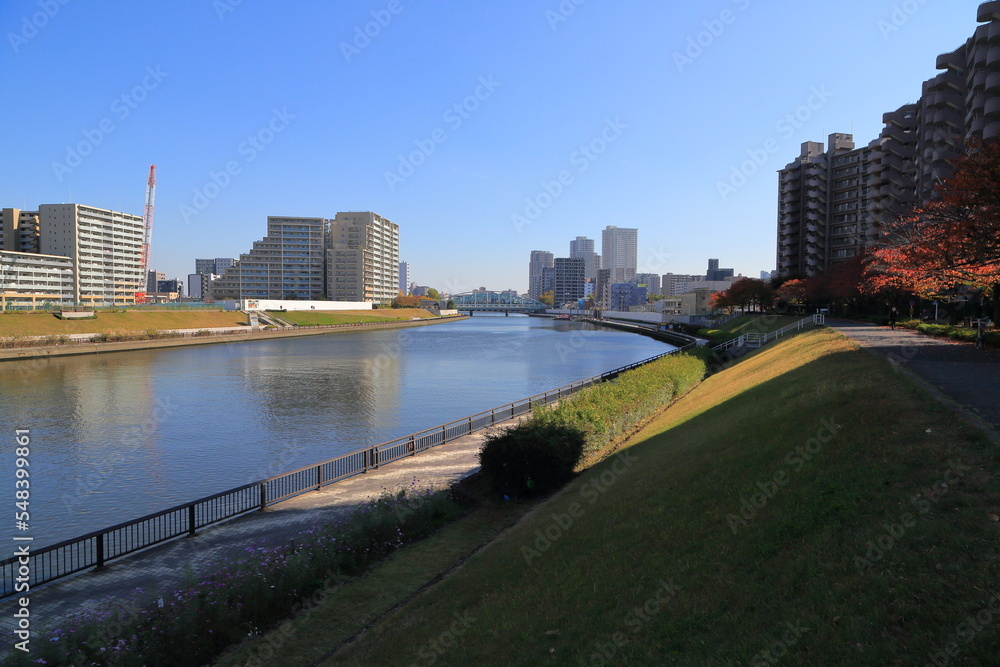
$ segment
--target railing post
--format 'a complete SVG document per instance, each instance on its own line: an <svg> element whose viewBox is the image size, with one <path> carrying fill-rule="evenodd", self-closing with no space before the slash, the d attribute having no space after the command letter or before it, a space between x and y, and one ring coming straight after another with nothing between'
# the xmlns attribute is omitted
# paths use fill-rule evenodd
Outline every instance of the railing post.
<svg viewBox="0 0 1000 667"><path fill-rule="evenodd" d="M196 531L195 505L193 503L188 506L188 533L190 536L194 536Z"/></svg>
<svg viewBox="0 0 1000 667"><path fill-rule="evenodd" d="M100 533L96 539L96 558L97 560L96 569L103 569L105 561L104 540L104 533Z"/></svg>
<svg viewBox="0 0 1000 667"><path fill-rule="evenodd" d="M445 444L447 441L447 434L446 425L441 426L442 432L442 437L441 444Z"/></svg>
<svg viewBox="0 0 1000 667"><path fill-rule="evenodd" d="M316 466L316 470L317 490L320 490L322 487L322 464Z"/></svg>
<svg viewBox="0 0 1000 667"><path fill-rule="evenodd" d="M371 448L373 463L374 461L374 468L378 470L380 462L379 459L379 451L377 447L373 447Z"/></svg>
<svg viewBox="0 0 1000 667"><path fill-rule="evenodd" d="M260 499L260 511L265 511L267 503L266 482L261 482L259 491Z"/></svg>
<svg viewBox="0 0 1000 667"><path fill-rule="evenodd" d="M415 438L412 434L409 439L408 449L411 453L411 455L416 456Z"/></svg>
<svg viewBox="0 0 1000 667"><path fill-rule="evenodd" d="M495 418L496 420L495 413L495 409L491 409L491 426L496 424L494 423L496 423Z"/></svg>
<svg viewBox="0 0 1000 667"><path fill-rule="evenodd" d="M468 432L471 435L473 431L473 418L470 416L468 420L469 423Z"/></svg>

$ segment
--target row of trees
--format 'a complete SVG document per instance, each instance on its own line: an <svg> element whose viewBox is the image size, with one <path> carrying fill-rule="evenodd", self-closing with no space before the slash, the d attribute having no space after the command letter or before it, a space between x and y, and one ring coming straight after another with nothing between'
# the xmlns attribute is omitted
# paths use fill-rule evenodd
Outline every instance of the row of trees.
<svg viewBox="0 0 1000 667"><path fill-rule="evenodd" d="M993 299L993 319L1000 322L1000 142L971 142L965 155L953 161L953 175L939 184L930 202L883 226L883 237L872 251L839 264L823 275L807 278L779 279L771 282L747 278L738 279L728 290L713 295L712 305L717 308L754 310L772 306L822 305L845 314L856 314L918 298L939 301L949 310L954 321L958 315L956 304L971 299Z"/></svg>

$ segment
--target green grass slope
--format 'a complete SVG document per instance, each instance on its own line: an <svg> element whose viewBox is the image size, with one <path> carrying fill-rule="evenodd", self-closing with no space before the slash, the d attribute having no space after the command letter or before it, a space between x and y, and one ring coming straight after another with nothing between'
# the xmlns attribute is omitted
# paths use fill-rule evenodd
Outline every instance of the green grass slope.
<svg viewBox="0 0 1000 667"><path fill-rule="evenodd" d="M688 664L692 665L995 664L1000 645L1000 470L995 447L891 369L832 330L817 330L786 340L705 381L637 436L628 448L589 470L441 582L398 609L322 664L391 665Z"/></svg>
<svg viewBox="0 0 1000 667"><path fill-rule="evenodd" d="M358 311L290 311L282 313L274 313L279 317L290 324L301 326L330 325L364 322L381 322L401 320L409 320L415 318L431 318L435 316L427 310L413 308L415 309L382 309Z"/></svg>

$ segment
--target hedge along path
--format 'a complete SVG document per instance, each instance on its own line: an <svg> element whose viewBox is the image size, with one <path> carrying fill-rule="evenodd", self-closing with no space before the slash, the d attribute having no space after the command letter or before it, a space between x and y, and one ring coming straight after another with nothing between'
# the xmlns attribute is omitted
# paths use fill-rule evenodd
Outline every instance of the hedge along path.
<svg viewBox="0 0 1000 667"><path fill-rule="evenodd" d="M592 387L553 406L536 408L533 417L539 424L577 429L585 434L584 455L576 470L585 469L608 456L650 420L668 408L670 404L689 392L704 379L708 368L706 362L693 355L683 353L670 356L623 374L614 380Z"/></svg>

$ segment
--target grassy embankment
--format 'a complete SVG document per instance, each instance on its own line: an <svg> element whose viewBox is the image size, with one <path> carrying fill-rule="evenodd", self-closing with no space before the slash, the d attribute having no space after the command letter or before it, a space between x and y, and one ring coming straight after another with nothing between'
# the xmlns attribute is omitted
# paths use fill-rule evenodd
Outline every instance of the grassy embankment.
<svg viewBox="0 0 1000 667"><path fill-rule="evenodd" d="M83 333L101 333L177 329L201 329L247 325L247 316L237 311L193 311L152 311L98 312L95 319L75 320L62 320L50 313L40 312L13 312L0 315L0 337L61 335Z"/></svg>
<svg viewBox="0 0 1000 667"><path fill-rule="evenodd" d="M387 597L408 595L444 572L443 580L402 604L321 664L776 664L819 665L842 664L994 664L1000 643L1000 461L986 439L876 358L829 329L804 333L765 349L705 381L640 432L622 452L587 471L453 571L456 561L484 539L483 521L499 528L510 517L476 514L401 552L353 587L331 597L283 631L246 647L220 664L304 665L327 654L392 603Z"/></svg>
<svg viewBox="0 0 1000 667"><path fill-rule="evenodd" d="M152 311L98 312L95 319L75 320L62 320L50 313L40 312L13 312L0 315L0 337L58 335L84 333L103 333L177 329L204 329L247 325L246 315L238 311L214 311L193 310L189 311ZM421 309L383 309L356 311L295 311L275 314L284 320L300 326L313 325L327 325L362 322L382 322L436 317L428 311Z"/></svg>
<svg viewBox="0 0 1000 667"><path fill-rule="evenodd" d="M698 335L709 338L715 343L721 343L748 333L769 333L801 320L802 316L760 315L743 315L725 323L717 329L699 329Z"/></svg>
<svg viewBox="0 0 1000 667"><path fill-rule="evenodd" d="M385 309L350 311L298 311L278 312L272 313L277 317L290 324L302 326L348 324L366 322L383 322L409 320L416 318L432 318L437 317L427 310L414 308L412 309Z"/></svg>

